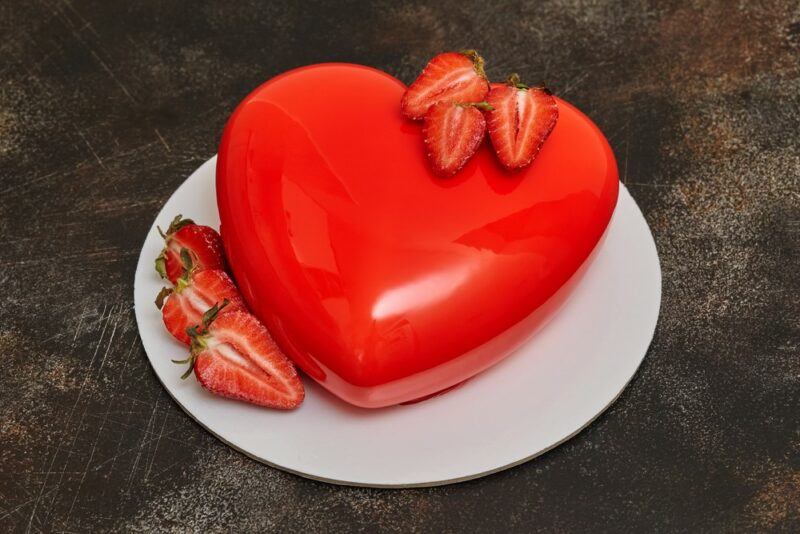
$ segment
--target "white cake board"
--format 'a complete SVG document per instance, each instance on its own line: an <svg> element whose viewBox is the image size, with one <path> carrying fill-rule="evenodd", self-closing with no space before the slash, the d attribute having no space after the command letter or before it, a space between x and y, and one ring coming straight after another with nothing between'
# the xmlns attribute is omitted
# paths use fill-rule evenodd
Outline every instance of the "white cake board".
<svg viewBox="0 0 800 534"><path fill-rule="evenodd" d="M359 409L337 399L308 377L304 377L308 395L299 409L289 412L274 411L216 397L202 389L194 379L180 380L184 368L169 361L184 356L188 350L168 335L153 301L162 284L152 265L163 244L155 225L165 228L177 213L217 228L219 224L215 192L215 156L197 169L172 195L157 217L145 241L135 275L135 311L143 346L160 381L179 405L204 428L230 446L259 461L302 476L339 484L379 487L437 486L481 477L530 460L577 434L614 402L635 373L650 345L659 313L661 294L661 273L656 248L647 223L627 190L622 185L615 213L593 261L559 312L520 349L492 368L446 394L419 403L376 410Z"/></svg>

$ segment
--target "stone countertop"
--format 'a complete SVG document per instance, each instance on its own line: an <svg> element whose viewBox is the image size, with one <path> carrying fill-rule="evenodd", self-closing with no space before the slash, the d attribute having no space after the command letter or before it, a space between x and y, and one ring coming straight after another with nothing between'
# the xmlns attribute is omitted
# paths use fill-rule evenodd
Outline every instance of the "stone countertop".
<svg viewBox="0 0 800 534"><path fill-rule="evenodd" d="M382 3L243 2L114 2L74 0L9 0L0 5L0 350L0 531L210 530L347 531L687 531L800 530L800 282L798 278L800 221L800 4L794 1L728 2L599 1ZM577 437L532 462L486 478L449 487L395 491L336 487L290 475L254 462L216 440L185 415L159 384L142 350L132 310L133 275L142 240L160 206L188 174L215 152L221 129L235 104L262 81L295 66L324 61L350 61L379 67L408 82L438 50L477 47L489 61L488 74L500 78L513 69L530 81L545 80L555 92L583 109L606 133L618 157L621 176L652 227L663 267L663 304L655 339L639 372L617 403Z"/></svg>

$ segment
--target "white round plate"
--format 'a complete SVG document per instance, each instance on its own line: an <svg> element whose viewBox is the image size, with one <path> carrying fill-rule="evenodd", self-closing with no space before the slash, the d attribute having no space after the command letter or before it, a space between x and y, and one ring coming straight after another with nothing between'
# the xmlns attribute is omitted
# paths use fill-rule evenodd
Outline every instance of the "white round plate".
<svg viewBox="0 0 800 534"><path fill-rule="evenodd" d="M305 376L306 400L295 412L274 411L210 395L192 378L180 380L184 368L170 362L187 351L166 332L153 301L162 284L152 265L163 244L155 225L165 228L177 213L217 228L219 224L215 192L215 156L195 171L172 195L157 217L145 241L135 275L135 311L143 346L160 381L179 405L204 428L234 448L264 463L310 478L341 484L381 487L433 486L473 479L522 463L571 438L604 411L619 395L639 367L651 341L659 313L661 294L661 273L655 245L647 223L626 189L621 186L618 204L603 241L599 245L592 262L559 312L517 351L498 364L450 392L420 403L373 410L361 409L342 402Z"/></svg>

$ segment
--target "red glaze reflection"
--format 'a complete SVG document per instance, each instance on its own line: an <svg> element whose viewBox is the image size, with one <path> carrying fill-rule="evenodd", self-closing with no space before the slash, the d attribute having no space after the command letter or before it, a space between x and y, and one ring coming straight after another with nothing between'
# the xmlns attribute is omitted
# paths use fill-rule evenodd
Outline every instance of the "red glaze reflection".
<svg viewBox="0 0 800 534"><path fill-rule="evenodd" d="M617 164L604 137L588 119L568 103L559 100L560 120L532 166L511 175L501 169L487 143L455 178L441 179L428 169L419 124L402 119L399 104L405 85L386 73L358 65L328 64L300 68L272 79L248 96L232 115L222 138L217 169L217 192L223 240L233 273L252 311L266 323L281 346L303 370L340 398L363 407L381 407L420 398L457 384L502 359L528 337L557 299L550 299L583 264L603 234L615 206L618 190Z"/></svg>

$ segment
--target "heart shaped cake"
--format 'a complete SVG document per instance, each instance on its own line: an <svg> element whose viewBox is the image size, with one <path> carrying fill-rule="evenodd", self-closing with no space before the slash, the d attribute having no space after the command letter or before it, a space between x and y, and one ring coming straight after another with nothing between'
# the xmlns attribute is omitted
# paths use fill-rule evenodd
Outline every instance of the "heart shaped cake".
<svg viewBox="0 0 800 534"><path fill-rule="evenodd" d="M224 247L233 275L251 311L266 324L278 344L302 370L344 401L363 407L379 407L415 400L459 384L504 358L529 337L568 292L568 282L583 265L601 239L615 207L618 191L617 165L605 137L589 119L566 102L558 99L559 120L533 164L513 174L499 165L486 141L457 175L445 179L433 173L427 163L420 124L404 119L398 107L406 85L382 71L351 64L320 64L293 70L268 81L247 97L234 112L224 131L217 166L217 196Z"/></svg>

